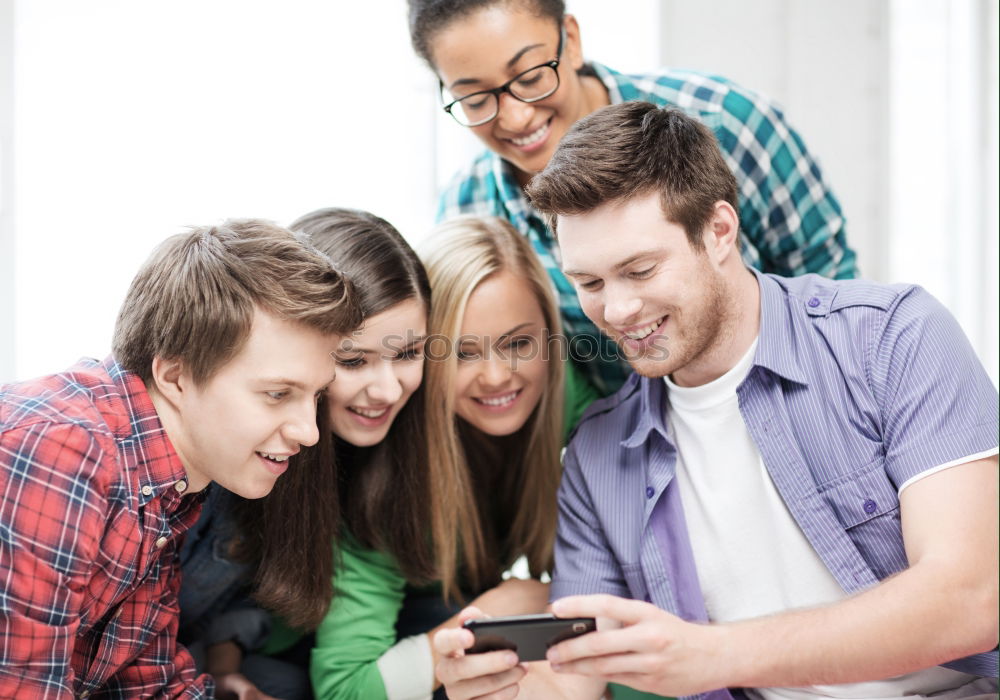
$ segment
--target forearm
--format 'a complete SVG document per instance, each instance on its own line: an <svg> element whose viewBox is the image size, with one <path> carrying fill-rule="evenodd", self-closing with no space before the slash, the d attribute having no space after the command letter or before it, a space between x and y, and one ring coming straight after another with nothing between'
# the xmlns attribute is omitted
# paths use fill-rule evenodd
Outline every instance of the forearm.
<svg viewBox="0 0 1000 700"><path fill-rule="evenodd" d="M995 585L981 585L974 576L942 575L944 567L916 566L864 593L837 604L708 628L718 659L718 667L724 675L720 687L759 687L846 683L895 676L994 648L997 643L997 602Z"/></svg>

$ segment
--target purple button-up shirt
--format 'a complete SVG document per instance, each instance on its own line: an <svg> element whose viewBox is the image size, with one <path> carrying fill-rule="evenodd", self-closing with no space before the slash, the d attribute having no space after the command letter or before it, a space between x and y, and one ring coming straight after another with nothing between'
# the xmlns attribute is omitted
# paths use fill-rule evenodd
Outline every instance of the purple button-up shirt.
<svg viewBox="0 0 1000 700"><path fill-rule="evenodd" d="M762 295L758 346L751 369L737 391L742 418L784 503L828 569L848 594L861 591L908 567L900 524L898 488L910 478L936 466L995 448L998 442L998 395L955 319L921 287L829 280L814 275L786 278L756 273ZM687 620L707 620L675 476L676 448L666 413L669 409L664 381L633 375L617 394L594 403L583 417L566 452L559 498L559 520L551 598L601 592L650 602ZM959 671L997 677L996 650L946 664Z"/></svg>

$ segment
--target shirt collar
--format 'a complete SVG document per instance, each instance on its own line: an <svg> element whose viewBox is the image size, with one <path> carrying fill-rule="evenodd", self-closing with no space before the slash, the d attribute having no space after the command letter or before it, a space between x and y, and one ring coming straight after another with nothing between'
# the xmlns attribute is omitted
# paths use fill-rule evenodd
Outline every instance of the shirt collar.
<svg viewBox="0 0 1000 700"><path fill-rule="evenodd" d="M122 404L113 412L120 418L114 426L116 438L124 442L133 443L137 458L134 467L139 488L149 485L153 491L140 498L143 503L156 496L172 495L183 496L187 483L186 471L157 414L154 405L142 379L122 367L110 356L102 364L117 389L116 398ZM184 482L185 488L178 490L178 482Z"/></svg>
<svg viewBox="0 0 1000 700"><path fill-rule="evenodd" d="M748 268L755 276L759 284L761 313L758 345L754 363L786 379L804 385L808 384L807 377L800 364L795 350L798 344L794 326L794 320L788 294L784 291L777 280L752 268Z"/></svg>
<svg viewBox="0 0 1000 700"><path fill-rule="evenodd" d="M657 378L641 377L632 373L626 383L637 385L636 390L639 394L639 406L638 417L630 434L620 443L623 448L634 448L644 444L647 440L650 433L655 430L669 443L671 442L663 408L666 398L665 393L666 389L663 381Z"/></svg>

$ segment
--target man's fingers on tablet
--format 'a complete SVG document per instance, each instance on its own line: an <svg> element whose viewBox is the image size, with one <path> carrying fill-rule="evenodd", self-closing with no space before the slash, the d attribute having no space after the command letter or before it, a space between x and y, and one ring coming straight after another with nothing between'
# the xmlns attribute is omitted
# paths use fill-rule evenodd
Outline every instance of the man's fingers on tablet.
<svg viewBox="0 0 1000 700"><path fill-rule="evenodd" d="M553 613L560 617L598 617L611 618L627 624L634 624L642 621L646 614L647 603L604 594L572 596L555 601L552 606Z"/></svg>
<svg viewBox="0 0 1000 700"><path fill-rule="evenodd" d="M553 669L558 672L600 677L610 679L621 675L644 674L655 672L657 659L652 655L624 653L626 654L613 654L579 659L575 661L553 665Z"/></svg>
<svg viewBox="0 0 1000 700"><path fill-rule="evenodd" d="M600 632L587 633L576 638L559 643L548 650L547 659L553 663L566 663L578 659L637 651L640 640L635 632L636 628L627 628Z"/></svg>

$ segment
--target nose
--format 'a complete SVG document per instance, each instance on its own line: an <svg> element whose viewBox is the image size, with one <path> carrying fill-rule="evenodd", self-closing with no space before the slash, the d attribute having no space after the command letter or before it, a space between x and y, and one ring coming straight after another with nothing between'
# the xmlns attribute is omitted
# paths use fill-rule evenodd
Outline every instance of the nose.
<svg viewBox="0 0 1000 700"><path fill-rule="evenodd" d="M316 403L311 400L302 402L301 406L297 408L295 413L286 424L283 433L286 440L302 446L310 446L316 444L319 439L319 431L316 418Z"/></svg>
<svg viewBox="0 0 1000 700"><path fill-rule="evenodd" d="M366 393L369 399L375 402L391 404L399 400L403 392L403 388L392 363L387 361L379 363L376 374L366 389Z"/></svg>
<svg viewBox="0 0 1000 700"><path fill-rule="evenodd" d="M534 105L520 101L509 94L504 93L499 96L498 115L496 120L503 130L514 132L521 132L529 126L533 118L535 109Z"/></svg>
<svg viewBox="0 0 1000 700"><path fill-rule="evenodd" d="M604 320L608 325L621 327L633 322L643 308L641 298L622 285L611 285L606 283L604 298Z"/></svg>
<svg viewBox="0 0 1000 700"><path fill-rule="evenodd" d="M513 373L509 358L501 356L500 352L492 351L491 356L482 360L482 366L479 378L479 383L487 390L494 390L500 388L509 381Z"/></svg>

